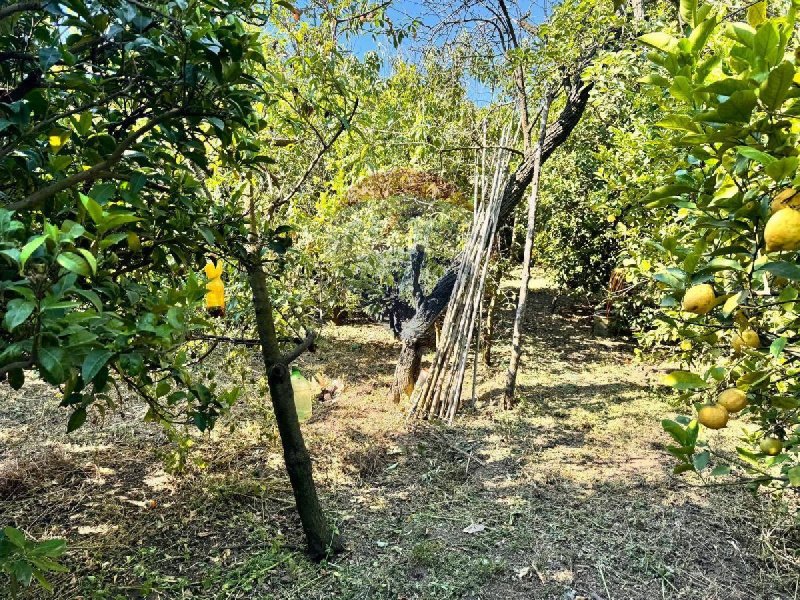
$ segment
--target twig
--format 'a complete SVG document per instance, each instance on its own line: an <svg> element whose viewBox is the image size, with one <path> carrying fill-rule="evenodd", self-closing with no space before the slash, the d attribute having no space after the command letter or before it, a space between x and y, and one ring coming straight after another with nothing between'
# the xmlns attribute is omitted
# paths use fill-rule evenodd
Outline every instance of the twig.
<svg viewBox="0 0 800 600"><path fill-rule="evenodd" d="M429 430L430 435L450 448L461 454L465 456L470 460L473 460L483 467L486 467L486 463L480 459L476 457L473 453L465 450L456 445L445 437L439 434L433 430Z"/></svg>

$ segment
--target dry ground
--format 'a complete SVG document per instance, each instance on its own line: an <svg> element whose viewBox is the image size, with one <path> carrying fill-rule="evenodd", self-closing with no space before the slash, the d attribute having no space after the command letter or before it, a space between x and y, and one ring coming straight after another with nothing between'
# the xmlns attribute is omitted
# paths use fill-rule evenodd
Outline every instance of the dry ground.
<svg viewBox="0 0 800 600"><path fill-rule="evenodd" d="M502 368L480 369L477 410L460 418L455 427L424 426L409 432L399 408L385 400L397 347L389 332L376 324L326 329L319 351L304 362L305 371L345 380L344 394L316 406L313 419L304 426L324 504L348 540L348 552L320 565L307 562L267 407L255 400L235 412L240 425L231 431L233 417L199 440L194 457L206 463L176 477L163 472L163 457L173 448L159 429L141 422L141 409L127 407L68 436L63 433L66 417L44 385L28 384L19 395L3 397L0 412L0 523L13 523L35 537L66 536L70 574L54 577L58 598L443 599L780 599L798 597L797 517L788 504L735 487L696 487L700 480L672 475L659 420L673 412L655 385L659 374L651 367L634 362L626 345L592 338L586 318L550 313L550 293L540 280L527 319L525 356L519 383L521 407L509 415L491 406L501 387ZM505 364L504 346L498 346L498 364Z"/></svg>

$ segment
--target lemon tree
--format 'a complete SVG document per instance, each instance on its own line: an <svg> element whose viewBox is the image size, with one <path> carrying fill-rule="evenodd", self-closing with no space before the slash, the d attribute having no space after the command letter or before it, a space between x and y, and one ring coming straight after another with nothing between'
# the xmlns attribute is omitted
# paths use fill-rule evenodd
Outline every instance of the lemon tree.
<svg viewBox="0 0 800 600"><path fill-rule="evenodd" d="M672 176L644 198L647 208L671 225L663 227L664 237L650 241L659 248L665 267L654 276L663 292L657 327L671 341L684 368L669 374L664 382L677 389L692 414L664 421L664 427L677 443L668 449L679 461L675 471L695 471L723 475L734 470L752 482L800 486L800 319L797 302L800 285L800 213L796 207L796 189L800 188L797 145L800 132L800 80L795 23L796 2L781 10L762 2L733 11L683 0L680 5L681 25L641 36L654 67L644 82L662 91L660 126L679 156ZM699 430L729 428L742 433L736 456L728 456L713 447L714 434L699 436Z"/></svg>

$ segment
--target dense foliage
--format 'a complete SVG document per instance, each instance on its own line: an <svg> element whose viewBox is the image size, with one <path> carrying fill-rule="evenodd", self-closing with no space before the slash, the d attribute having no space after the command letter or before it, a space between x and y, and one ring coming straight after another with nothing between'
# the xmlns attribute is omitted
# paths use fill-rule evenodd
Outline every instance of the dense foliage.
<svg viewBox="0 0 800 600"><path fill-rule="evenodd" d="M728 473L730 458L719 456L712 446L698 439L698 423L712 429L743 424L743 437L736 464L754 475L755 481L800 484L799 439L800 379L797 364L800 321L795 310L800 274L796 261L800 242L799 213L793 207L794 187L799 184L797 144L800 131L798 74L796 60L795 6L770 17L765 2L732 13L686 0L680 4L685 29L678 36L664 31L644 35L640 40L655 50L649 56L660 68L648 77L648 82L664 90L662 127L667 131L680 159L673 178L647 195L648 207L674 225L663 238L652 240L660 248L665 268L654 276L666 293L661 302L660 333L681 343L678 356L688 369L671 373L666 380L698 408L698 416L663 423L678 444L669 450L681 461L677 469Z"/></svg>
<svg viewBox="0 0 800 600"><path fill-rule="evenodd" d="M429 290L460 252L472 217L483 158L505 128L515 132L511 171L526 160L538 103L551 91L556 97L551 116L563 110L570 81L592 81L592 98L571 138L545 163L539 208L535 263L548 269L563 289L582 298L636 333L643 349L659 349L683 364L665 382L680 391L681 416L663 423L677 444L668 449L680 461L675 470L720 475L743 471L755 483L800 486L800 319L798 315L800 231L800 81L794 2L768 8L765 1L739 8L682 0L678 16L666 2L648 6L648 18L629 22L620 3L568 0L536 27L518 5L498 28L492 3L477 2L457 24L443 22L416 62L397 59L387 71L375 52L348 52L347 39L373 35L399 44L419 23L392 24L384 3L349 2L300 8L282 0L269 5L235 0L43 0L0 7L0 381L17 391L34 376L57 388L70 432L134 396L147 404L147 419L163 423L179 450L169 466L182 467L188 429L207 431L255 381L260 397L277 381L270 367L290 362L311 346L312 330L347 313L378 318L414 296L408 270L411 250L425 248L422 289ZM0 533L0 570L23 587L58 569L62 542L34 543L9 526ZM516 232L504 228L489 291L516 262L523 219L518 216ZM738 456L724 456L699 430L743 425ZM208 259L222 266L217 311L204 311ZM222 351L237 380L220 385L202 361ZM253 376L253 347L261 345L266 371ZM491 94L491 102L478 102L468 91L474 84Z"/></svg>
<svg viewBox="0 0 800 600"><path fill-rule="evenodd" d="M259 129L250 70L265 61L259 36L244 17L261 20L244 5L205 5L165 2L141 8L127 2L75 1L43 4L36 11L22 10L1 20L3 45L15 55L0 67L3 89L0 178L5 207L0 210L0 243L2 250L3 333L0 342L0 366L14 388L23 385L24 369L34 368L46 382L63 387L63 405L72 407L69 429L81 426L92 403L114 404L108 390L112 380L121 380L149 401L154 419L185 413L202 428L212 421L236 394L215 395L187 369L188 355L180 346L191 331L205 326L203 316L196 309L205 289L193 272L216 237L228 227L235 241L239 228L224 217L223 209L204 193L202 179L210 169L209 144L231 144L240 129Z"/></svg>

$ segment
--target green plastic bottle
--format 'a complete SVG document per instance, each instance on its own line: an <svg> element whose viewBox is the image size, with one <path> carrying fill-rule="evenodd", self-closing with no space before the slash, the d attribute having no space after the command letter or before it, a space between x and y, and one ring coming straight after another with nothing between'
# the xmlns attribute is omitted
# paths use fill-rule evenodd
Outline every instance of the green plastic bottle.
<svg viewBox="0 0 800 600"><path fill-rule="evenodd" d="M308 420L312 414L312 406L313 392L311 384L302 374L297 367L292 367L291 376L291 382L294 394L294 399L298 418L300 422Z"/></svg>

